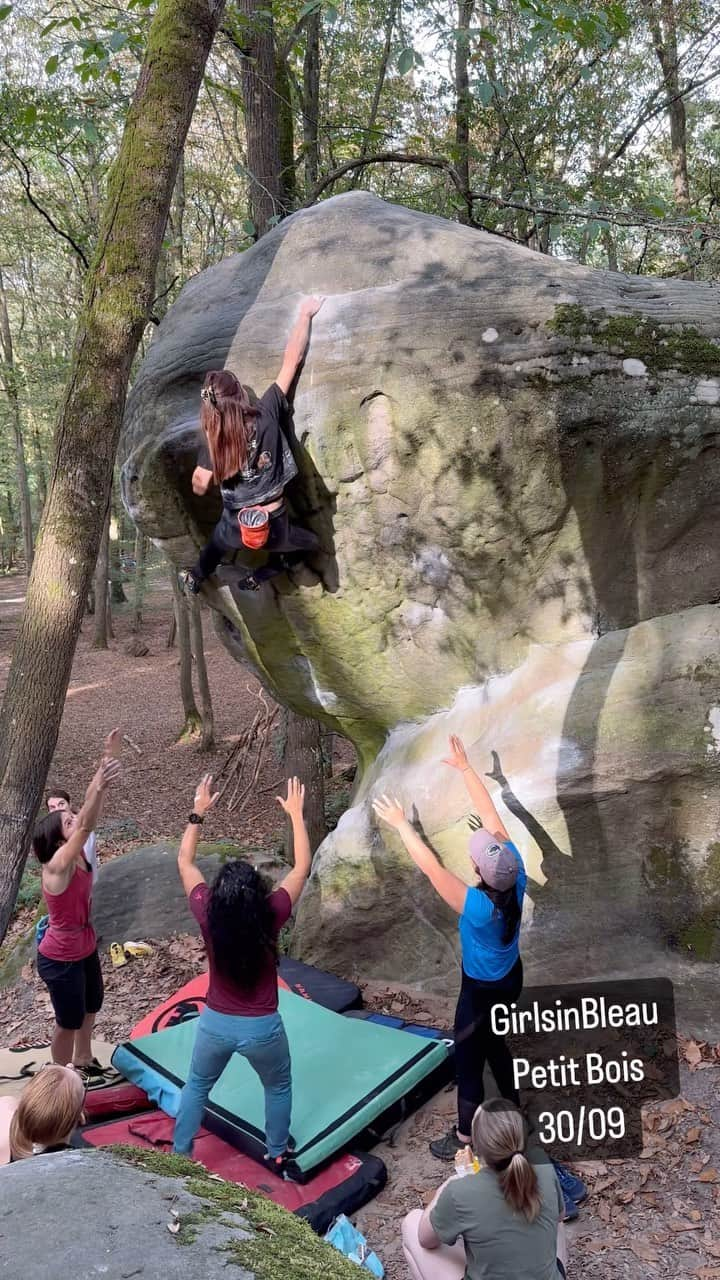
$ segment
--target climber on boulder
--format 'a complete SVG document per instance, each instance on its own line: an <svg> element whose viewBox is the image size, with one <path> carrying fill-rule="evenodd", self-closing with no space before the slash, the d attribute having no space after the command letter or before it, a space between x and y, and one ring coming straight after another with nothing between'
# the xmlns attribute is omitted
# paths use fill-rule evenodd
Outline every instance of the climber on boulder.
<svg viewBox="0 0 720 1280"><path fill-rule="evenodd" d="M282 429L282 418L289 410L287 395L306 353L312 320L325 299L308 296L301 304L299 315L288 339L279 375L255 405L238 379L228 368L207 373L201 393L200 425L204 436L193 478L193 492L202 496L215 481L221 487L223 515L194 567L179 574L184 591L197 595L204 581L216 570L225 554L246 547L269 551L268 564L246 576L237 585L242 589L256 590L263 581L282 572L320 545L315 534L290 523L283 491L299 471Z"/></svg>

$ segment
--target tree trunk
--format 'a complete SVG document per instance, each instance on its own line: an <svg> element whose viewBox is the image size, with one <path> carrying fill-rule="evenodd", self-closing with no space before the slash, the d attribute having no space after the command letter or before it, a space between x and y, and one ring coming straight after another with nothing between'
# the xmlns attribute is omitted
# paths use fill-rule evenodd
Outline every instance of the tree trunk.
<svg viewBox="0 0 720 1280"><path fill-rule="evenodd" d="M212 751L214 747L214 720L211 696L204 650L204 641L200 603L196 596L189 600L191 649L196 669L200 702L201 723L202 729L200 747L201 751Z"/></svg>
<svg viewBox="0 0 720 1280"><path fill-rule="evenodd" d="M22 419L18 386L18 371L15 366L12 336L2 273L0 268L0 348L3 360L2 375L3 390L7 393L14 439L16 475L26 572L30 574L34 555L31 499L25 450L22 429Z"/></svg>
<svg viewBox="0 0 720 1280"><path fill-rule="evenodd" d="M135 601L134 608L133 633L138 634L142 628L143 616L143 606L146 588L146 539L138 528L135 539Z"/></svg>
<svg viewBox="0 0 720 1280"><path fill-rule="evenodd" d="M11 492L8 488L6 492L7 524L6 534L7 540L7 568L11 569L15 567L16 557L16 547L18 532Z"/></svg>
<svg viewBox="0 0 720 1280"><path fill-rule="evenodd" d="M399 0L391 0L385 27L385 40L368 119L361 148L361 155L365 156L373 149L375 142L374 134L380 102L386 78L392 46L392 41L396 20ZM350 185L351 189L355 188L360 179L363 170L359 169L354 172Z"/></svg>
<svg viewBox="0 0 720 1280"><path fill-rule="evenodd" d="M122 570L120 556L120 540L121 518L118 514L122 509L116 484L114 478L109 531L109 562L110 596L112 604L121 604L127 601L122 579Z"/></svg>
<svg viewBox="0 0 720 1280"><path fill-rule="evenodd" d="M283 762L286 778L297 776L305 787L305 817L312 853L316 850L327 834L324 806L324 774L322 740L322 726L316 720L299 716L289 709L285 710L285 737L283 755ZM292 829L289 820L286 825L286 850L288 861L292 861Z"/></svg>
<svg viewBox="0 0 720 1280"><path fill-rule="evenodd" d="M673 186L676 207L682 212L689 208L690 200L687 155L687 136L685 103L680 93L675 0L657 0L645 0L645 7L656 53L663 75L663 91L668 100Z"/></svg>
<svg viewBox="0 0 720 1280"><path fill-rule="evenodd" d="M271 9L258 10L253 0L237 0L236 8L242 27L242 36L245 52L241 64L241 78L247 142L247 166L249 173L249 212L259 238L267 230L271 219L282 214L284 210L281 176L278 113L275 77L274 26Z"/></svg>
<svg viewBox="0 0 720 1280"><path fill-rule="evenodd" d="M180 689L183 707L184 719L183 727L178 737L178 741L196 737L201 731L201 719L195 700L192 676L192 654L188 604L178 584L176 570L172 566L170 574L173 596L173 603L179 650Z"/></svg>
<svg viewBox="0 0 720 1280"><path fill-rule="evenodd" d="M58 423L52 472L25 609L14 651L3 704L2 723L13 725L13 734L2 734L0 753L0 941L7 930L50 762L53 756L85 602L99 547L131 366L149 315L158 256L177 170L207 59L223 11L223 0L159 0L149 29L146 53L116 161L111 171L95 257L85 280L85 294L65 396Z"/></svg>
<svg viewBox="0 0 720 1280"><path fill-rule="evenodd" d="M455 112L456 120L455 139L457 152L455 166L461 180L465 203L459 214L459 222L466 224L473 222L470 180L469 149L471 108L472 102L469 86L468 68L469 52L469 29L472 19L474 7L474 0L458 0L456 41L455 46L455 85L456 101Z"/></svg>
<svg viewBox="0 0 720 1280"><path fill-rule="evenodd" d="M310 195L318 180L319 168L319 125L320 103L320 44L322 13L320 7L308 16L306 27L306 43L303 67L303 137L304 173L306 197Z"/></svg>
<svg viewBox="0 0 720 1280"><path fill-rule="evenodd" d="M109 594L108 586L109 572L109 541L110 509L108 508L100 544L95 573L94 588L95 609L94 614L95 626L93 648L99 650L108 650Z"/></svg>
<svg viewBox="0 0 720 1280"><path fill-rule="evenodd" d="M278 116L279 151L282 203L286 211L291 211L297 200L297 180L295 166L294 118L291 81L286 61L277 56L275 64Z"/></svg>

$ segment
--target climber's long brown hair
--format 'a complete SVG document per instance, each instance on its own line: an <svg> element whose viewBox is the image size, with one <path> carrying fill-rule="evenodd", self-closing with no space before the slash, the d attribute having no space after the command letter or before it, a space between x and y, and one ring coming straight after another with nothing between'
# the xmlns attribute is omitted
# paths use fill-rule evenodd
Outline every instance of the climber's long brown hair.
<svg viewBox="0 0 720 1280"><path fill-rule="evenodd" d="M235 376L227 369L207 372L201 394L200 425L207 438L215 483L219 484L243 469L247 463L249 443L253 435L254 421L259 415L259 409L251 404L246 390Z"/></svg>
<svg viewBox="0 0 720 1280"><path fill-rule="evenodd" d="M499 1098L495 1098L483 1103L474 1114L472 1125L472 1138L474 1151L497 1176L505 1199L512 1209L524 1215L528 1222L533 1222L539 1214L541 1202L536 1174L526 1155L526 1132L522 1113L512 1102Z"/></svg>
<svg viewBox="0 0 720 1280"><path fill-rule="evenodd" d="M76 1127L84 1121L82 1116L85 1097L85 1087L78 1073L69 1068L56 1064L50 1064L41 1068L25 1087L11 1121L9 1134L10 1150L13 1162L32 1156L35 1147L42 1149L66 1142Z"/></svg>

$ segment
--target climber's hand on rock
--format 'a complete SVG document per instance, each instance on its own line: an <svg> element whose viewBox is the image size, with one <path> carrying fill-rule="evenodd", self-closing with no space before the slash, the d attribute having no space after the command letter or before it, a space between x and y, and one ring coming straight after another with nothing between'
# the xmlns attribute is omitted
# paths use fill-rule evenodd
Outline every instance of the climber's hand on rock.
<svg viewBox="0 0 720 1280"><path fill-rule="evenodd" d="M460 738L455 735L451 735L449 740L450 746L450 755L443 759L443 763L462 772L469 767L469 764L465 748Z"/></svg>
<svg viewBox="0 0 720 1280"><path fill-rule="evenodd" d="M305 787L296 776L287 781L287 796L284 798L280 796L276 797L280 805L291 820L295 819L298 820L302 819L304 805Z"/></svg>
<svg viewBox="0 0 720 1280"><path fill-rule="evenodd" d="M195 813L204 816L214 805L219 797L219 792L213 793L212 788L213 780L211 774L206 774L201 780L196 789L193 807Z"/></svg>
<svg viewBox="0 0 720 1280"><path fill-rule="evenodd" d="M309 296L304 298L301 304L301 314L310 318L317 314L323 305L325 300L324 296Z"/></svg>
<svg viewBox="0 0 720 1280"><path fill-rule="evenodd" d="M397 798L392 799L384 794L380 799L373 802L373 808L377 816L393 828L398 828L405 820L405 814L402 806Z"/></svg>

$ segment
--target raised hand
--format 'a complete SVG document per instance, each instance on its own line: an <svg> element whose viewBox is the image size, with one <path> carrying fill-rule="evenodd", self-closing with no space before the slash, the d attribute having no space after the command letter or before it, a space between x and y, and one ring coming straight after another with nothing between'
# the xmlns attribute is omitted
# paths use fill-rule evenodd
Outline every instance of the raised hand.
<svg viewBox="0 0 720 1280"><path fill-rule="evenodd" d="M390 798L384 794L380 799L373 801L373 809L377 816L393 828L398 828L405 820L405 815L404 810L400 802L397 798Z"/></svg>
<svg viewBox="0 0 720 1280"><path fill-rule="evenodd" d="M443 759L443 763L462 772L469 767L466 750L462 741L457 735L452 735L449 740L451 752L449 756Z"/></svg>
<svg viewBox="0 0 720 1280"><path fill-rule="evenodd" d="M194 798L193 809L198 815L203 816L213 807L219 797L219 792L213 793L212 788L213 780L211 774L205 774L197 786Z"/></svg>
<svg viewBox="0 0 720 1280"><path fill-rule="evenodd" d="M116 758L111 757L109 758L104 758L100 766L96 775L97 786L99 791L104 791L108 785L117 780L121 773L121 762Z"/></svg>
<svg viewBox="0 0 720 1280"><path fill-rule="evenodd" d="M121 732L119 728L115 728L105 739L103 754L103 759L119 759L122 751L122 743Z"/></svg>
<svg viewBox="0 0 720 1280"><path fill-rule="evenodd" d="M293 777L287 781L287 794L285 798L277 796L277 800L289 818L298 820L303 818L305 790L304 786L297 777Z"/></svg>
<svg viewBox="0 0 720 1280"><path fill-rule="evenodd" d="M308 296L301 301L301 313L305 316L311 318L320 310L323 305L325 300L324 296Z"/></svg>

